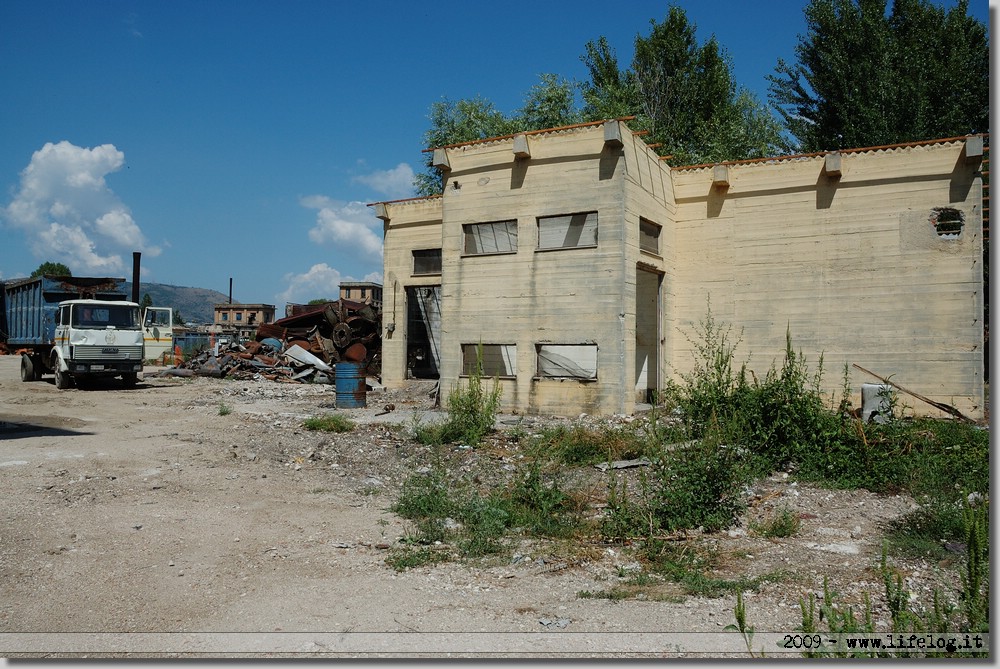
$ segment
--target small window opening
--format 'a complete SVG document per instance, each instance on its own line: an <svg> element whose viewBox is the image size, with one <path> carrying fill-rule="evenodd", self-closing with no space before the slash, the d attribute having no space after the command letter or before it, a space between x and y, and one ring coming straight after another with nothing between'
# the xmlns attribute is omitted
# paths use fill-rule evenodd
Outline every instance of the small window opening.
<svg viewBox="0 0 1000 669"><path fill-rule="evenodd" d="M947 207L943 207L934 209L930 219L938 236L943 239L956 239L960 237L964 227L964 216L962 212L956 209Z"/></svg>
<svg viewBox="0 0 1000 669"><path fill-rule="evenodd" d="M659 255L660 253L659 239L661 230L660 226L644 218L640 218L639 226L640 236L640 250Z"/></svg>
<svg viewBox="0 0 1000 669"><path fill-rule="evenodd" d="M597 358L598 348L596 344L569 345L540 344L536 346L537 372L539 378L570 378L582 380L597 380Z"/></svg>
<svg viewBox="0 0 1000 669"><path fill-rule="evenodd" d="M516 345L510 344L462 344L463 362L463 376L469 376L475 373L479 361L479 353L481 349L481 374L485 377L491 377L512 378L516 376Z"/></svg>
<svg viewBox="0 0 1000 669"><path fill-rule="evenodd" d="M464 241L464 254L469 255L481 255L505 253L517 253L517 220L511 220L503 221L463 225Z"/></svg>
<svg viewBox="0 0 1000 669"><path fill-rule="evenodd" d="M541 217L537 219L538 229L538 246L540 250L592 247L598 246L598 212L588 212L568 215Z"/></svg>
<svg viewBox="0 0 1000 669"><path fill-rule="evenodd" d="M440 274L442 266L442 253L440 248L436 249L412 250L413 264L413 275L432 274Z"/></svg>

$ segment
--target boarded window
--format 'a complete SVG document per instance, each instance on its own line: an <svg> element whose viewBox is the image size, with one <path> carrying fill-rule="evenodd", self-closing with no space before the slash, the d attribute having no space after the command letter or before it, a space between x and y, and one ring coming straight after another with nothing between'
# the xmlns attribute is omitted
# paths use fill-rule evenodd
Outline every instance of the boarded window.
<svg viewBox="0 0 1000 669"><path fill-rule="evenodd" d="M552 249L586 247L593 247L597 245L598 223L597 212L584 213L538 218L539 240L538 249Z"/></svg>
<svg viewBox="0 0 1000 669"><path fill-rule="evenodd" d="M648 220L640 218L639 224L640 240L640 250L659 255L660 253L660 239L661 226L658 225Z"/></svg>
<svg viewBox="0 0 1000 669"><path fill-rule="evenodd" d="M463 375L468 376L474 373L476 369L479 353L481 349L481 375L485 377L516 377L516 345L510 344L462 344L463 360Z"/></svg>
<svg viewBox="0 0 1000 669"><path fill-rule="evenodd" d="M477 255L501 253L513 253L517 251L517 222L513 220L463 225L464 239L464 254L469 255Z"/></svg>
<svg viewBox="0 0 1000 669"><path fill-rule="evenodd" d="M538 376L542 378L571 378L587 380L593 380L597 378L597 356L598 348L596 344L565 345L545 344L538 344L537 349L537 362Z"/></svg>
<svg viewBox="0 0 1000 669"><path fill-rule="evenodd" d="M436 249L412 250L413 264L413 275L421 275L440 274L442 265L442 253L440 248Z"/></svg>

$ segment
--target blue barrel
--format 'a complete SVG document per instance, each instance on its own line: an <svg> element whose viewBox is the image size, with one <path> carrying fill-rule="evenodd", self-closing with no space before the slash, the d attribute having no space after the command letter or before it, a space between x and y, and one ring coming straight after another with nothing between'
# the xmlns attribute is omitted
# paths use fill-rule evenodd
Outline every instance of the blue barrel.
<svg viewBox="0 0 1000 669"><path fill-rule="evenodd" d="M364 363L354 362L338 362L335 366L335 381L336 403L337 408L364 408L366 404L366 387L365 376L363 372L365 367Z"/></svg>

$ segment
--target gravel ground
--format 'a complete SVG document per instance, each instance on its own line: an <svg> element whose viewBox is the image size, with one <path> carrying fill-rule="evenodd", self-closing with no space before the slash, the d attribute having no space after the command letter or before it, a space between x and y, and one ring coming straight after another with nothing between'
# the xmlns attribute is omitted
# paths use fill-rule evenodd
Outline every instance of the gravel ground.
<svg viewBox="0 0 1000 669"><path fill-rule="evenodd" d="M17 356L0 356L0 654L9 657L588 657L747 657L736 634L722 632L733 621L734 596L694 597L665 582L632 587L642 566L628 546L525 540L502 559L439 563L396 572L385 561L413 529L389 510L407 476L431 463L431 450L411 440L413 425L442 418L430 399L433 383L415 383L404 391L372 390L365 408L337 410L333 386L161 376L149 367L137 388L125 391L112 382L85 389L57 390L51 380L22 384ZM779 473L748 491L750 506L740 523L727 531L696 536L692 543L715 557L711 577L733 578L771 575L759 591L745 593L749 621L759 635L790 633L801 623L799 598L822 590L824 576L845 603L857 604L870 592L879 620L887 620L877 565L885 523L915 508L912 498L817 488ZM515 469L520 455L515 441L500 435L481 448L452 448L446 463L488 485ZM955 587L949 563L897 561L914 599L924 602L934 586ZM800 531L787 539L762 539L747 528L783 508L802 518ZM573 482L589 496L593 515L602 513L607 475L590 468L573 473ZM334 412L345 414L359 425L350 434L317 433L302 428L304 418ZM503 431L531 431L566 419L504 415L497 421ZM631 598L581 597L580 592L601 593L616 587L631 587Z"/></svg>

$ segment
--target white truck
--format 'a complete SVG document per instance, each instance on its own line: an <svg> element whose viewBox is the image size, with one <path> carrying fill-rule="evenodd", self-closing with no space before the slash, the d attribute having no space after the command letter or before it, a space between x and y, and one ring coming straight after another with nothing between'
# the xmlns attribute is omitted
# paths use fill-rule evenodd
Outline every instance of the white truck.
<svg viewBox="0 0 1000 669"><path fill-rule="evenodd" d="M125 387L134 387L147 357L145 338L148 331L155 344L170 349L171 310L157 307L147 309L149 326L145 329L138 303L126 301L122 286L125 279L44 276L4 282L0 295L0 343L10 350L21 354L21 378L24 382L41 380L44 373L53 373L57 389L67 389L75 383L83 386L90 379L105 377L120 377Z"/></svg>

